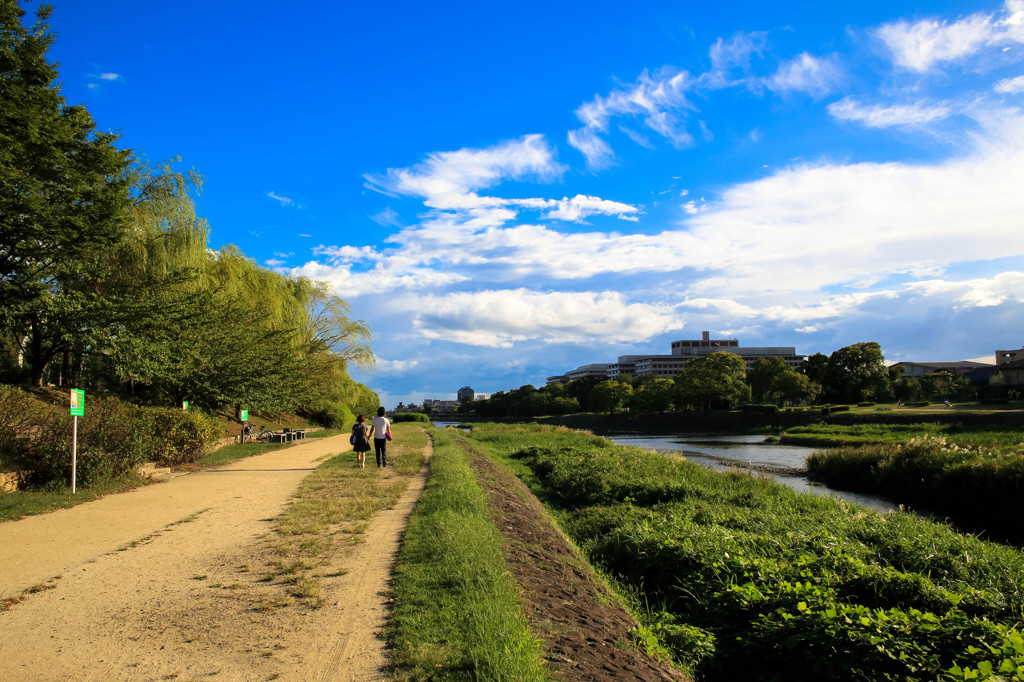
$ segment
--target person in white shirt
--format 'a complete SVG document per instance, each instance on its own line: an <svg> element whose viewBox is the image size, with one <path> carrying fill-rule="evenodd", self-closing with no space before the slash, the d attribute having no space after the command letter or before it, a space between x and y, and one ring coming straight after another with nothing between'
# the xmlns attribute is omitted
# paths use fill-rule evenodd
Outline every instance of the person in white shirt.
<svg viewBox="0 0 1024 682"><path fill-rule="evenodd" d="M387 462L386 455L386 449L387 441L391 438L390 423L385 414L386 412L384 407L379 407L377 414L371 421L375 452L378 467L386 467Z"/></svg>

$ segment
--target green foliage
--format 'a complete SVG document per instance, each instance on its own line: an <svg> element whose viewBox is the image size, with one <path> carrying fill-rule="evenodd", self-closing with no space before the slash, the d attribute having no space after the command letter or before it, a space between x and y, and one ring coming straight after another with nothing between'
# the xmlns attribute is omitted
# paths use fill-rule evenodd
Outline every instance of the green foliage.
<svg viewBox="0 0 1024 682"><path fill-rule="evenodd" d="M633 393L632 386L627 383L609 380L596 384L591 391L589 399L592 407L598 411L607 411L612 414L624 408L628 403Z"/></svg>
<svg viewBox="0 0 1024 682"><path fill-rule="evenodd" d="M674 404L675 394L675 385L672 380L664 378L653 378L645 381L638 382L633 391L633 395L630 404L631 409L641 412L654 412L663 413L672 408Z"/></svg>
<svg viewBox="0 0 1024 682"><path fill-rule="evenodd" d="M746 367L744 361L737 355L725 352L717 352L696 358L688 362L684 370L678 374L675 380L677 387L677 403L699 409L709 410L716 407L725 407L748 400L750 396L750 389L744 382Z"/></svg>
<svg viewBox="0 0 1024 682"><path fill-rule="evenodd" d="M430 420L428 415L421 413L396 413L391 421L394 422L418 422L429 423Z"/></svg>
<svg viewBox="0 0 1024 682"><path fill-rule="evenodd" d="M88 487L132 475L142 462L159 458L172 464L195 461L209 450L223 430L217 421L196 411L185 412L179 409L141 407L109 397L89 396L85 416L78 418L77 484ZM72 455L72 420L66 404L46 405L18 389L0 386L0 463L12 470L23 472L23 483L35 488L58 487L70 482Z"/></svg>
<svg viewBox="0 0 1024 682"><path fill-rule="evenodd" d="M57 68L45 56L53 41L47 22L51 7L41 5L34 27L22 25L24 11L16 0L0 1L0 301L0 330L12 335L30 363L32 385L40 386L44 371L54 357L71 346L89 327L101 307L89 287L98 270L99 256L122 238L127 192L125 177L129 152L115 148L116 135L95 132L95 124L84 106L67 106L57 81Z"/></svg>
<svg viewBox="0 0 1024 682"><path fill-rule="evenodd" d="M185 411L173 408L149 408L147 412L152 424L154 445L153 457L167 464L172 465L196 462L209 452L223 433L223 428L218 421L196 410Z"/></svg>
<svg viewBox="0 0 1024 682"><path fill-rule="evenodd" d="M828 359L821 382L824 387L826 399L835 402L855 403L873 399L889 390L888 384L889 379L880 345L876 342L860 342L834 351Z"/></svg>
<svg viewBox="0 0 1024 682"><path fill-rule="evenodd" d="M469 438L511 459L528 485L555 511L565 531L603 568L650 604L655 614L646 627L681 660L697 648L696 673L703 680L944 679L970 671L1000 670L1010 680L1024 660L1016 627L1024 614L1024 553L983 541L907 514L881 514L829 498L801 495L771 482L741 474L711 472L676 458L608 444L603 440L565 430L482 425Z"/></svg>
<svg viewBox="0 0 1024 682"><path fill-rule="evenodd" d="M808 460L808 469L816 477L834 486L880 494L902 503L930 510L948 517L968 527L985 530L994 536L1024 542L1024 512L1018 500L1019 491L1024 487L1024 445L1017 435L1018 443L1001 451L980 446L963 446L948 442L944 437L927 436L912 438L905 442L843 447L814 453Z"/></svg>

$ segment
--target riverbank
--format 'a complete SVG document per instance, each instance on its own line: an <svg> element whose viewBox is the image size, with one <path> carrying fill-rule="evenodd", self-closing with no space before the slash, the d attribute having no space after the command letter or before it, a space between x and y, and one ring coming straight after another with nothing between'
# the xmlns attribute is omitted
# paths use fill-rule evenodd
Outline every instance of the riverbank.
<svg viewBox="0 0 1024 682"><path fill-rule="evenodd" d="M478 425L467 438L505 462L551 510L565 531L606 574L614 576L647 607L643 628L681 664L693 666L703 680L938 679L991 679L991 670L1001 671L1007 680L1024 674L1024 648L1017 630L1024 607L1024 553L958 533L945 526L900 513L881 514L834 500L797 494L780 485L740 473L715 473L676 458L612 444L585 434L530 425Z"/></svg>
<svg viewBox="0 0 1024 682"><path fill-rule="evenodd" d="M873 424L911 424L915 423L958 424L970 427L1024 428L1024 402L1018 401L1006 406L983 406L976 403L955 404L949 409L940 404L921 407L898 407L895 403L863 406L826 406L802 406L763 411L748 410L678 411L660 414L623 412L611 415L604 413L583 413L502 419L498 423L518 423L529 422L601 433L629 432L659 434L688 433L774 433L789 428L819 423L842 425ZM472 415L457 415L451 419L469 423L485 423L496 420Z"/></svg>

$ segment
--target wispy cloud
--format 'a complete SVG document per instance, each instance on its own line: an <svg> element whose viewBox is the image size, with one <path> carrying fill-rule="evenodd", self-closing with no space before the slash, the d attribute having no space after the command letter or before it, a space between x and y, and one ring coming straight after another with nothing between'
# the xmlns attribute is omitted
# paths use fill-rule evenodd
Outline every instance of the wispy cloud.
<svg viewBox="0 0 1024 682"><path fill-rule="evenodd" d="M796 92L806 92L820 96L832 92L842 78L842 72L839 66L838 59L834 56L822 58L813 56L805 52L793 59L783 63L772 77L766 78L766 86L777 93Z"/></svg>
<svg viewBox="0 0 1024 682"><path fill-rule="evenodd" d="M1011 78L1003 79L997 82L992 88L997 92L1005 94L1016 94L1024 92L1024 75Z"/></svg>
<svg viewBox="0 0 1024 682"><path fill-rule="evenodd" d="M86 87L90 89L99 89L105 84L119 82L123 82L125 79L121 74L113 72L102 72L98 73L90 73L87 78L89 82L86 83Z"/></svg>
<svg viewBox="0 0 1024 682"><path fill-rule="evenodd" d="M949 117L953 112L952 106L945 104L939 104L928 106L913 104L883 106L879 105L867 106L848 96L841 101L830 104L827 108L830 114L838 120L858 122L870 127L919 126Z"/></svg>
<svg viewBox="0 0 1024 682"><path fill-rule="evenodd" d="M299 207L294 200L288 197L278 195L273 191L268 191L266 196L278 202L282 207L293 206Z"/></svg>
<svg viewBox="0 0 1024 682"><path fill-rule="evenodd" d="M958 61L975 54L987 46L994 46L1010 42L1024 42L1024 0L1007 0L1001 17L994 14L976 13L954 22L927 20L915 22L898 21L885 24L874 30L874 34L886 47L896 65L908 71L923 73L942 63Z"/></svg>

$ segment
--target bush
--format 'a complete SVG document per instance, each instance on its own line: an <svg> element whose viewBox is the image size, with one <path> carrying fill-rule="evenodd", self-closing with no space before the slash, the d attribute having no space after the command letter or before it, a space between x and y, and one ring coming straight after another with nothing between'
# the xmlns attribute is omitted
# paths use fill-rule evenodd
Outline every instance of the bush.
<svg viewBox="0 0 1024 682"><path fill-rule="evenodd" d="M874 402L859 402L857 407L872 407L876 405L876 403Z"/></svg>
<svg viewBox="0 0 1024 682"><path fill-rule="evenodd" d="M46 405L16 389L4 388L0 398L0 458L6 466L21 473L24 484L37 487L61 485L70 481L72 462L73 419L63 405ZM86 415L78 419L76 464L77 482L84 486L122 477L131 473L153 452L150 423L143 409L111 398L90 398Z"/></svg>
<svg viewBox="0 0 1024 682"><path fill-rule="evenodd" d="M317 409L304 414L313 422L325 428L343 428L345 424L351 423L355 421L355 416L347 405L341 402L335 401L327 401Z"/></svg>
<svg viewBox="0 0 1024 682"><path fill-rule="evenodd" d="M150 439L153 444L153 457L169 465L174 465L195 462L209 451L221 435L222 427L216 420L197 411L185 411L173 408L149 408L152 425Z"/></svg>
<svg viewBox="0 0 1024 682"><path fill-rule="evenodd" d="M422 422L429 423L430 421L428 415L421 413L396 413L391 421L396 423L399 422Z"/></svg>

